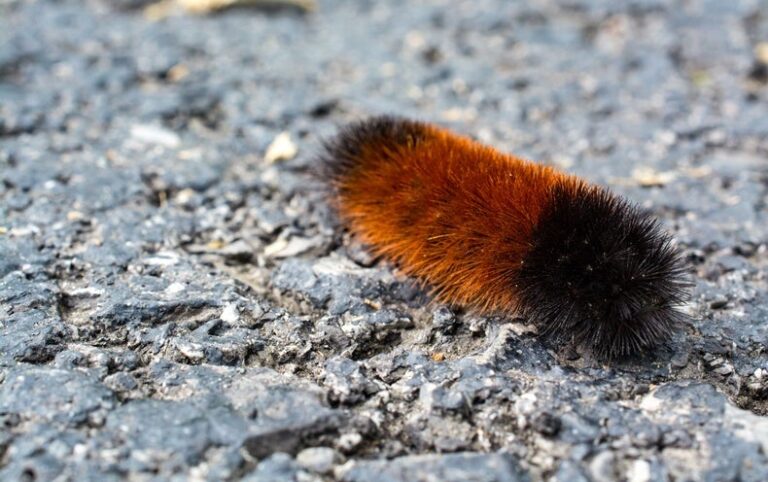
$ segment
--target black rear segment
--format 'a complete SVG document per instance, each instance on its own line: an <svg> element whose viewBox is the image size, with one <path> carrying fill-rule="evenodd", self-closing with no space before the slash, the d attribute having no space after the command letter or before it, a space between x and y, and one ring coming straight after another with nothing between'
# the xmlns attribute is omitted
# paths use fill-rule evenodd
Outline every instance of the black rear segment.
<svg viewBox="0 0 768 482"><path fill-rule="evenodd" d="M670 237L660 227L656 221L633 205L602 188L582 184L578 186L556 185L552 191L551 200L539 222L533 236L531 250L524 261L519 282L521 304L530 318L539 324L545 333L560 341L572 340L589 348L601 358L613 358L640 352L664 342L685 317L676 309L684 300L689 285L684 264Z"/></svg>

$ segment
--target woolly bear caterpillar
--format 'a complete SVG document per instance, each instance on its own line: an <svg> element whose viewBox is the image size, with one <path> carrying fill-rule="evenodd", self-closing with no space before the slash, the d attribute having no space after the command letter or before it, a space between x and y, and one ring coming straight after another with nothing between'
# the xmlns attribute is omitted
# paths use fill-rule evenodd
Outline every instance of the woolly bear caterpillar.
<svg viewBox="0 0 768 482"><path fill-rule="evenodd" d="M535 322L543 334L560 341L574 341L601 358L613 358L645 351L665 340L685 316L675 309L684 299L688 284L680 254L655 220L633 205L605 189L558 170L517 158L430 124L391 117L378 117L349 125L326 144L321 162L333 192L333 202L344 225L375 252L433 289L434 296L441 301L467 307L481 313L516 312Z"/></svg>

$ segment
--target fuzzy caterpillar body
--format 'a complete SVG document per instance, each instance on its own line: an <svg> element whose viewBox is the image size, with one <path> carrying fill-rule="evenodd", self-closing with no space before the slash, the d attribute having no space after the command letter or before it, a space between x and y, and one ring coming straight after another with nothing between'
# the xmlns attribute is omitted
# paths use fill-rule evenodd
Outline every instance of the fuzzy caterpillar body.
<svg viewBox="0 0 768 482"><path fill-rule="evenodd" d="M687 284L681 256L656 221L628 202L604 189L567 173L515 157L430 124L390 117L378 117L349 125L325 145L322 161L325 176L332 189L333 203L343 224L373 251L430 287L439 301L467 307L482 314L514 312L530 319L547 335L563 341L574 341L604 359L645 351L665 340L684 316L675 309L683 301Z"/></svg>

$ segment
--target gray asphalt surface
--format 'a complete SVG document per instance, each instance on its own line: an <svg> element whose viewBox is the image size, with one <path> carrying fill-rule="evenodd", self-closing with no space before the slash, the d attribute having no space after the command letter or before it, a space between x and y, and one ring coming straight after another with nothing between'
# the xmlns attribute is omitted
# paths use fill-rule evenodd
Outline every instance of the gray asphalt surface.
<svg viewBox="0 0 768 482"><path fill-rule="evenodd" d="M362 481L657 480L768 480L768 294L766 277L768 228L768 52L768 1L756 0L362 1L320 0L316 11L243 8L206 16L187 15L174 8L162 19L141 0L89 1L1 0L0 13L0 480L109 480L113 479ZM420 289L340 234L317 183L309 175L321 139L349 120L385 112L437 122L512 152L566 169L613 188L658 215L675 235L690 261L695 290L686 310L692 319L663 349L646 357L605 366L568 346L550 346L538 340L524 319L479 317L434 304Z"/></svg>

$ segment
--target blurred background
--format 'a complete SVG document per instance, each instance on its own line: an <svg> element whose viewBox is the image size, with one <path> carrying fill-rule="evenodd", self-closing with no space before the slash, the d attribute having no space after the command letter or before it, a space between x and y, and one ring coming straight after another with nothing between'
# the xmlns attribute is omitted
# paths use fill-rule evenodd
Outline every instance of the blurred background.
<svg viewBox="0 0 768 482"><path fill-rule="evenodd" d="M135 0L48 3L4 0L0 46L2 136L46 130L68 152L75 148L136 158L121 149L154 137L181 150L202 137L227 144L214 163L230 163L247 154L262 155L281 131L302 144L297 163L310 163L312 142L351 118L378 113L392 113L440 122L522 156L554 164L616 186L652 188L666 184L663 204L675 211L714 212L728 232L737 232L748 214L731 198L738 195L753 206L763 193L738 187L740 173L757 168L765 150L768 8L762 1L613 1L467 2L192 0L154 2ZM714 176L735 187L713 193L708 189ZM655 203L653 191L636 196ZM147 125L166 130L160 133L146 132Z"/></svg>

